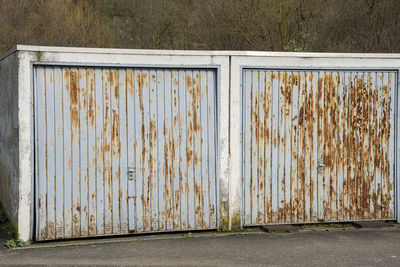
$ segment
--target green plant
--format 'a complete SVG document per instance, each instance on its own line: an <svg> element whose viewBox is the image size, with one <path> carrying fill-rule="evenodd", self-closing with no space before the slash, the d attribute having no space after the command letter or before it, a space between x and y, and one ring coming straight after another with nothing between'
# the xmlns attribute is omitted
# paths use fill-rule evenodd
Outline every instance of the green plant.
<svg viewBox="0 0 400 267"><path fill-rule="evenodd" d="M5 244L5 247L9 248L22 247L26 246L26 243L23 241L19 239L10 239L12 240L8 240Z"/></svg>

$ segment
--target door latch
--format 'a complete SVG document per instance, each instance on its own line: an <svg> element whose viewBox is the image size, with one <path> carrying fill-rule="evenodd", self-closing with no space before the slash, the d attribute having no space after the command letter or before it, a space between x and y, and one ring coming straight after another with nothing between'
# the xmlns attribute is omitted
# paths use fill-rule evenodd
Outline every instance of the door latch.
<svg viewBox="0 0 400 267"><path fill-rule="evenodd" d="M324 161L318 161L318 167L317 165L318 173L321 174L324 172L324 168L325 166L323 162Z"/></svg>
<svg viewBox="0 0 400 267"><path fill-rule="evenodd" d="M128 167L128 179L130 180L134 180L136 176L136 168L134 167Z"/></svg>

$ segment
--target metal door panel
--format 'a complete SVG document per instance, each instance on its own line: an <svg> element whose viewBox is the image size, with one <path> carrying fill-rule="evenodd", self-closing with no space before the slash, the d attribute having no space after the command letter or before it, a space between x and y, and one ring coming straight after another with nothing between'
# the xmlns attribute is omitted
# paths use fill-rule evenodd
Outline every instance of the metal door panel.
<svg viewBox="0 0 400 267"><path fill-rule="evenodd" d="M135 93L134 86L135 78L133 70L128 69L126 72L126 95L127 99L126 104L126 117L128 121L134 123L127 123L127 151L136 151L135 132L136 128L135 125ZM135 172L139 169L132 166L136 166L136 153L127 153L127 161L128 171L130 171L128 179L128 189L127 187L128 201L128 231L133 231L138 228L136 228L135 210L136 206L136 202L138 201L136 193L137 192L136 187L135 181L136 176Z"/></svg>
<svg viewBox="0 0 400 267"><path fill-rule="evenodd" d="M63 164L64 148L63 131L61 130L55 132L55 164L56 186L55 190L58 192L55 196L56 198L55 202L56 208L56 229L55 236L59 237L63 236L63 222L63 211L64 199L63 180L64 168ZM63 74L61 68L57 67L58 68L54 68L54 99L55 129L62 129L63 119L63 112L62 114L63 104L62 100L63 96L63 83L62 85Z"/></svg>
<svg viewBox="0 0 400 267"><path fill-rule="evenodd" d="M92 235L96 234L96 210L97 212L96 203L96 194L97 190L96 185L96 179L90 179L90 177L96 177L96 124L95 117L96 107L95 103L96 97L96 90L95 86L96 82L95 77L95 69L87 69L86 74L86 81L88 86L87 91L88 128L87 127L88 134L87 138L88 150L88 168L87 172L88 178L88 214L89 218L88 235L92 236ZM62 161L58 164L62 165Z"/></svg>
<svg viewBox="0 0 400 267"><path fill-rule="evenodd" d="M187 144L187 138L186 131L187 125L186 92L186 74L184 70L179 70L179 96L178 100L179 106L179 122L180 126L179 143L179 164L180 166L179 171L179 175L181 183L181 188L180 186L181 194L181 215L182 229L189 229L188 213L187 202L188 197L187 190L188 182L187 177L188 179L187 163L188 165L187 156L187 151L186 146L181 144ZM213 156L210 152L210 161ZM210 177L210 181L213 179Z"/></svg>
<svg viewBox="0 0 400 267"><path fill-rule="evenodd" d="M114 137L117 144L119 148L119 161L120 168L119 172L120 178L120 183L118 186L119 190L118 199L119 203L120 215L120 225L121 233L128 233L128 203L129 199L128 190L130 184L128 184L128 172L129 168L128 161L128 151L133 151L128 149L129 145L127 131L127 125L131 124L127 122L127 117L127 70L120 70L119 73L118 87L119 89L118 97L119 105L118 115L119 121L118 138ZM125 185L127 186L120 186Z"/></svg>
<svg viewBox="0 0 400 267"><path fill-rule="evenodd" d="M95 138L94 142L96 145L96 180L96 215L97 213L96 222L96 234L104 234L104 205L105 201L104 196L104 182L105 182L103 174L104 166L104 125L104 111L103 102L104 104L103 91L104 86L103 82L106 78L103 78L103 69L95 69L95 124ZM67 117L64 121L68 121Z"/></svg>
<svg viewBox="0 0 400 267"><path fill-rule="evenodd" d="M302 223L324 221L346 221L353 220L394 219L394 126L395 120L394 111L397 71L349 71L296 71L253 69L244 69L242 78L243 85L243 208L245 225L254 225L270 223Z"/></svg>
<svg viewBox="0 0 400 267"><path fill-rule="evenodd" d="M134 232L172 231L216 228L217 204L216 157L216 71L206 69L130 68L35 66L34 73L35 86L36 186L36 240L45 240L119 234Z"/></svg>

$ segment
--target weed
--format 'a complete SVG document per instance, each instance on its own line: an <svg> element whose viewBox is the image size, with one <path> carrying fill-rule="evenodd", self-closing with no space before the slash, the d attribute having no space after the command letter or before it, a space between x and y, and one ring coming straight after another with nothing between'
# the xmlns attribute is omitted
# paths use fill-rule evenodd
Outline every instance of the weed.
<svg viewBox="0 0 400 267"><path fill-rule="evenodd" d="M10 239L12 240L8 240L5 244L5 247L9 248L22 247L26 246L26 243L23 241L19 239Z"/></svg>

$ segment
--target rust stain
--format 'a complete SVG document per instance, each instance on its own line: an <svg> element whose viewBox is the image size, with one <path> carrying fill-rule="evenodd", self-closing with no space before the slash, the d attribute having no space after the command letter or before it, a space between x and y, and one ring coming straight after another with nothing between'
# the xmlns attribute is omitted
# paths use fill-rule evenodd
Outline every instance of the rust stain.
<svg viewBox="0 0 400 267"><path fill-rule="evenodd" d="M146 73L142 73L144 74L142 76L141 73L137 72L136 74L136 78L138 85L137 92L138 90L139 104L139 111L141 115L142 120L141 131L142 144L144 144L145 144L145 133L144 114L143 94L143 86L145 78ZM146 147L143 145L142 148L142 160L144 160L146 151Z"/></svg>
<svg viewBox="0 0 400 267"><path fill-rule="evenodd" d="M55 234L55 226L54 222L49 222L47 228L47 237L53 239Z"/></svg>
<svg viewBox="0 0 400 267"><path fill-rule="evenodd" d="M197 205L195 206L197 206L195 210L196 217L201 215L201 209L200 202L201 194L201 190L200 185L197 184L195 179L194 184L194 186Z"/></svg>
<svg viewBox="0 0 400 267"><path fill-rule="evenodd" d="M90 125L93 127L94 125L95 116L94 115L94 83L93 70L89 70L88 69L87 74L89 78L90 89L89 96L89 110L88 112Z"/></svg>
<svg viewBox="0 0 400 267"><path fill-rule="evenodd" d="M372 90L372 76L370 72L367 75L367 80L368 100L367 98L368 104L368 141L367 139L368 145L368 149L369 163L367 166L369 167L368 172L369 179L367 180L368 182L367 203L366 210L368 214L367 218L372 219L370 218L375 218L375 212L372 207L375 205L375 198L373 190L375 183L374 162L374 138L375 140L374 131L374 109L375 111L374 102L375 97Z"/></svg>
<svg viewBox="0 0 400 267"><path fill-rule="evenodd" d="M111 75L110 71L106 71L106 79L104 83L104 115L105 113L104 120L104 152L103 150L104 156L104 170L103 168L105 183L106 181L106 188L107 188L106 192L107 198L106 203L108 203L106 208L108 211L112 211L112 199L111 195L112 191L112 179L111 160L111 156L110 152L111 150L111 146L109 138L112 125L111 126L110 101L110 94L111 90L110 83ZM105 229L107 233L111 227L111 226L106 224Z"/></svg>
<svg viewBox="0 0 400 267"><path fill-rule="evenodd" d="M50 78L49 76L50 80L50 84L53 84L53 74L54 73L50 72ZM53 226L54 228L54 225Z"/></svg>
<svg viewBox="0 0 400 267"><path fill-rule="evenodd" d="M113 70L111 74L110 73L111 79L111 85L114 85L114 93L115 99L118 99L119 97L119 72L117 70Z"/></svg>
<svg viewBox="0 0 400 267"><path fill-rule="evenodd" d="M180 194L180 192L178 191L173 192L175 193L175 208L176 212L179 212ZM175 215L178 216L178 214Z"/></svg>
<svg viewBox="0 0 400 267"><path fill-rule="evenodd" d="M175 89L174 91L174 102L173 100L174 104L174 107L177 107L177 96L176 98L177 93Z"/></svg>
<svg viewBox="0 0 400 267"><path fill-rule="evenodd" d="M70 93L71 105L71 117L72 125L75 129L79 127L79 118L78 101L79 89L77 75L77 71L71 71L70 79L71 79L70 83L71 87ZM75 134L73 130L72 135Z"/></svg>
<svg viewBox="0 0 400 267"><path fill-rule="evenodd" d="M64 71L65 87L67 91L68 94L70 94L70 73L69 69L65 69Z"/></svg>
<svg viewBox="0 0 400 267"><path fill-rule="evenodd" d="M154 114L150 120L150 130L149 128L150 136L149 141L150 149L150 153L148 161L149 170L148 189L148 198L154 199L156 196L153 195L157 193L150 189L154 188L153 187L154 179L156 179L157 174L155 166L156 164L157 152L157 135L156 122L156 118ZM157 220L157 215L156 211L153 210L152 222Z"/></svg>
<svg viewBox="0 0 400 267"><path fill-rule="evenodd" d="M200 120L198 112L200 103L200 92L199 79L199 75L197 72L195 80L194 78L193 81L193 86L192 90L193 96L193 125L194 129L192 129L196 132L199 132L200 128Z"/></svg>
<svg viewBox="0 0 400 267"><path fill-rule="evenodd" d="M71 152L68 157L67 166L68 166L68 170L71 171Z"/></svg>
<svg viewBox="0 0 400 267"><path fill-rule="evenodd" d="M127 89L129 90L127 90L130 96L133 96L133 71L131 70L127 70L127 76L126 74L127 84Z"/></svg>
<svg viewBox="0 0 400 267"><path fill-rule="evenodd" d="M113 116L112 114L113 119L112 128L112 134L113 150L113 154L114 156L119 154L119 149L120 151L119 144L119 115L116 110L112 110Z"/></svg>
<svg viewBox="0 0 400 267"><path fill-rule="evenodd" d="M79 222L78 218L76 214L74 214L73 217L73 223L76 228L77 226L79 223Z"/></svg>

